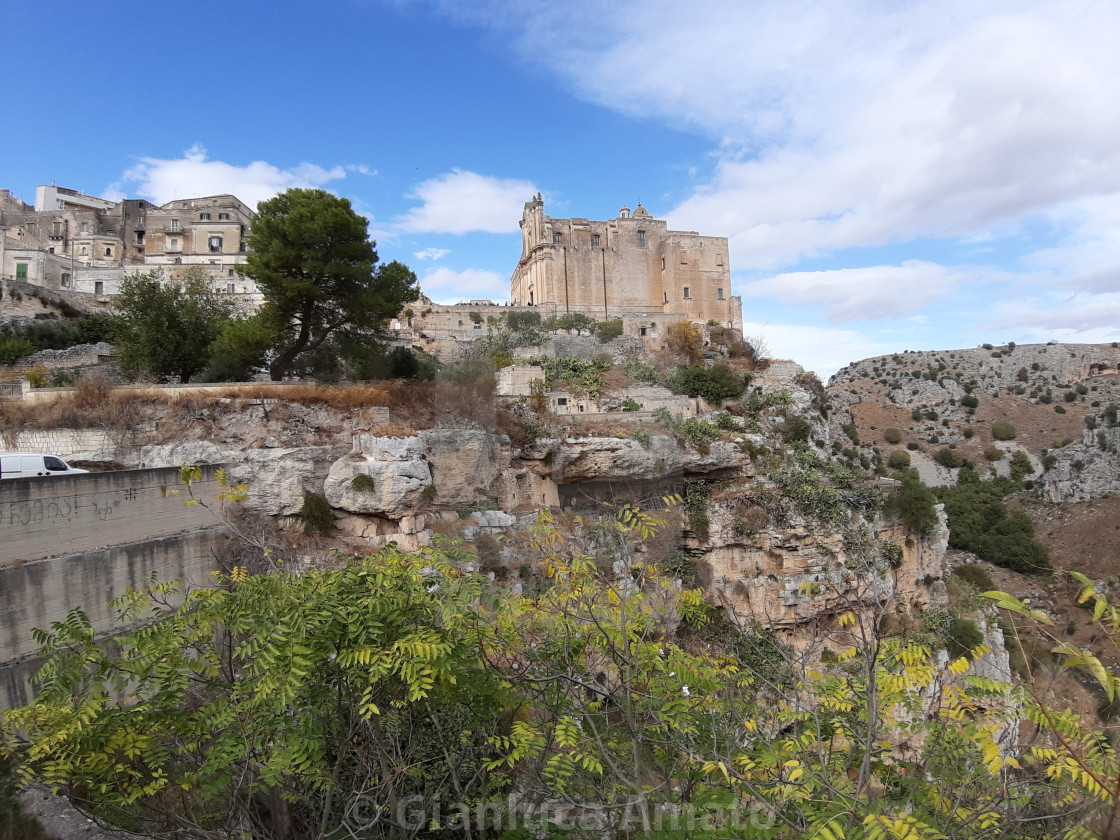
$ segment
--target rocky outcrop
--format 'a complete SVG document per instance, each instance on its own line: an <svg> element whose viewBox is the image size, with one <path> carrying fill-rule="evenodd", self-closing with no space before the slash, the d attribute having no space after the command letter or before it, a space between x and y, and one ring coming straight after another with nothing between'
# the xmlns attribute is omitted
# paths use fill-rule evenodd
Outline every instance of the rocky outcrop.
<svg viewBox="0 0 1120 840"><path fill-rule="evenodd" d="M422 495L432 484L432 476L426 460L424 443L419 436L399 437L385 437L363 434L355 437L353 452L332 463L322 492L332 507L352 513L377 514L396 520L417 510L423 502Z"/></svg>
<svg viewBox="0 0 1120 840"><path fill-rule="evenodd" d="M709 504L710 542L694 550L704 558L709 595L747 621L757 621L765 626L787 630L865 606L890 604L894 612L913 619L930 607L944 605L947 591L941 581L948 534L944 512L940 512L938 528L925 538L915 539L900 525L880 518L867 522L855 515L845 527L823 524L796 513L777 526L763 510L732 494L715 499Z"/></svg>
<svg viewBox="0 0 1120 840"><path fill-rule="evenodd" d="M1053 458L1052 466L1043 475L1044 495L1050 502L1082 501L1120 493L1120 426L1107 428L1085 429L1082 442L1053 450L1048 455Z"/></svg>
<svg viewBox="0 0 1120 840"><path fill-rule="evenodd" d="M325 446L313 447L231 450L208 441L195 441L182 443L147 446L140 449L140 466L157 467L210 464L227 464L230 484L247 484L245 509L269 516L293 515L300 513L305 493L321 493L328 469L338 452L332 447Z"/></svg>

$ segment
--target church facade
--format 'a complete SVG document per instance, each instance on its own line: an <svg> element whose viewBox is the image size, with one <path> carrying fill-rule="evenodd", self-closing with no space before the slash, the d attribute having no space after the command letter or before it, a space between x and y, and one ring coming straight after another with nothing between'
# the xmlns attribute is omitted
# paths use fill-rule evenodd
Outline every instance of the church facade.
<svg viewBox="0 0 1120 840"><path fill-rule="evenodd" d="M653 218L639 202L633 214L624 206L615 220L594 221L583 218L556 219L546 215L540 193L525 204L521 226L523 245L521 257L511 279L511 301L514 306L542 306L557 313L580 312L604 319L657 313L680 316L699 323L712 322L742 330L741 298L732 296L727 238L667 229L667 222Z"/></svg>

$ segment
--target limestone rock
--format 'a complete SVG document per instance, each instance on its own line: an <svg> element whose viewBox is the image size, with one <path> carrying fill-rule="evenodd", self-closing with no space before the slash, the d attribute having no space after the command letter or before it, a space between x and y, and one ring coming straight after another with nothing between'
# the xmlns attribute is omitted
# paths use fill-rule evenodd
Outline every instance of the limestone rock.
<svg viewBox="0 0 1120 840"><path fill-rule="evenodd" d="M441 506L453 508L469 505L485 498L493 498L497 491L497 484L501 471L510 465L509 438L480 430L455 428L426 430L419 433L431 480L436 489L436 499Z"/></svg>
<svg viewBox="0 0 1120 840"><path fill-rule="evenodd" d="M1049 453L1055 459L1053 466L1043 475L1044 493L1050 502L1082 501L1120 493L1120 426L1084 430L1082 442L1053 450Z"/></svg>
<svg viewBox="0 0 1120 840"><path fill-rule="evenodd" d="M414 513L422 502L421 493L432 484L432 476L425 458L425 443L419 436L399 437L380 437L367 434L355 436L352 453L332 463L324 485L324 495L333 508L361 514L378 514L395 519ZM373 489L354 489L352 481L358 475L368 476L373 482Z"/></svg>

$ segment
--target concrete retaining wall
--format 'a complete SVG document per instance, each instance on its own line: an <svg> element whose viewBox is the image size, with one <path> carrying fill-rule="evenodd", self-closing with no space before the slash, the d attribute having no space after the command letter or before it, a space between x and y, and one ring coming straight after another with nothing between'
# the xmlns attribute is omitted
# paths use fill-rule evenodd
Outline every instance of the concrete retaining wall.
<svg viewBox="0 0 1120 840"><path fill-rule="evenodd" d="M31 635L32 628L48 629L52 623L63 621L71 608L82 607L98 634L111 635L124 629L107 602L123 595L127 587L143 588L154 575L158 581L181 580L198 585L210 584L216 556L230 538L226 528L219 526L187 534L163 537L120 546L23 563L0 566L0 709L27 703L34 697L27 682L40 663L32 658L38 649Z"/></svg>
<svg viewBox="0 0 1120 840"><path fill-rule="evenodd" d="M0 480L0 567L52 556L71 554L213 526L221 522L212 510L217 506L216 465L203 467L202 479L193 485L194 496L213 509L185 503L187 496L177 468L133 470L42 478Z"/></svg>

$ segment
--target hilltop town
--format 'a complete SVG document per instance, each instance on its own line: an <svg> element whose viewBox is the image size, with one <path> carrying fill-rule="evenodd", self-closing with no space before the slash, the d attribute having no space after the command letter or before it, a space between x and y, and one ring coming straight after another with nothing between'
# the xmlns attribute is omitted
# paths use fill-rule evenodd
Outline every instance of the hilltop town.
<svg viewBox="0 0 1120 840"><path fill-rule="evenodd" d="M737 797L747 789L806 828L817 812L788 793L796 778L767 769L756 726L784 750L782 761L807 762L796 733L855 755L812 771L856 803L892 796L900 778L924 778L935 759L918 721L937 721L939 737L970 739L959 764L936 757L979 786L974 810L1001 799L985 767L1021 756L1018 686L1043 686L1097 726L1114 713L1107 682L1076 678L1048 653L1043 619L1064 627L1064 639L1107 669L1118 666L1107 635L1076 602L1082 590L1052 573L1057 566L1089 575L1097 598L1114 593L1120 458L1120 347L1113 345L1009 345L897 354L854 362L825 384L792 360L771 359L762 337L742 335L742 300L733 294L726 238L669 230L640 204L608 221L551 218L538 194L523 207L521 253L511 271L509 303L436 304L420 294L388 318L377 337L389 377L353 377L362 367L297 365L283 382L126 382L111 342L39 350L16 359L0 405L4 451L54 451L91 475L0 485L7 512L0 524L0 615L7 617L2 706L19 707L35 699L26 677L38 664L31 626L69 633L76 599L85 600L88 640L120 630L113 613L87 601L134 597L146 573L171 570L200 584L217 567L232 599L247 578L259 601L285 603L285 622L317 621L339 650L368 631L349 595L378 579L368 603L419 603L448 619L392 650L424 651L393 674L460 667L435 660L450 626L499 602L520 605L472 643L507 688L565 673L575 689L554 716L625 729L640 758L601 786L593 766L618 757L574 724L528 746L538 731L489 721L486 742L460 748L520 776L527 795L611 808L635 795L666 811L688 804L669 786L637 783L652 771ZM202 270L212 289L255 311L269 294L246 275L255 216L232 195L168 203L106 202L56 187L42 188L34 208L0 194L1 312L15 335L29 324L80 322L110 310L129 272ZM244 631L269 668L268 645L283 646L308 700L312 674L370 657L376 643L310 663L319 642L290 631L306 651L259 628ZM347 704L404 718L435 682L409 676L382 694L346 685ZM131 815L145 831L189 822L164 800L124 785L144 808ZM869 673L889 683L888 725L857 714ZM249 798L246 813L280 837L296 806ZM590 648L566 660L544 624L571 619ZM599 607L633 603L640 635L615 637ZM333 591L334 605L278 589L289 574ZM982 592L1033 599L1015 628ZM749 696L753 727L740 719L720 680ZM729 722L708 754L696 721ZM639 725L623 707L638 696L655 707ZM324 617L343 602L353 625L339 631ZM452 580L469 579L461 604L442 601ZM582 781L566 789L534 757ZM886 740L865 750L843 727ZM47 597L50 577L65 582L63 598ZM376 569L410 569L417 567L386 583ZM65 481L66 515L50 486ZM199 662L212 655L199 632ZM466 685L491 685L471 670ZM691 771L675 763L703 755ZM68 570L85 563L80 585Z"/></svg>

